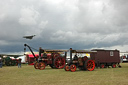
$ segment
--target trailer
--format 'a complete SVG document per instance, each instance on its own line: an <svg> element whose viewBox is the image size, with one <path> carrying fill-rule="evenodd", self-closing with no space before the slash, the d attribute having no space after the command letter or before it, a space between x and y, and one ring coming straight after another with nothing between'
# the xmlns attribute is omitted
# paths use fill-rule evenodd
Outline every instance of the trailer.
<svg viewBox="0 0 128 85"><path fill-rule="evenodd" d="M78 54L92 53L95 53L95 51L79 50L73 50L71 47L70 50L70 61L66 64L64 69L66 70L64 71L68 71L75 72L78 67L80 70L84 70L93 71L95 68L95 64L94 60L91 59L84 55L83 55L79 57L78 58ZM73 58L72 57L73 54L75 54Z"/></svg>
<svg viewBox="0 0 128 85"><path fill-rule="evenodd" d="M111 68L116 68L116 66L121 67L119 64L120 62L120 57L119 50L110 50L98 49L94 49L91 51L97 51L94 53L90 53L90 56L93 61L94 59L97 68L100 67L101 68L105 68L111 66L113 67Z"/></svg>
<svg viewBox="0 0 128 85"><path fill-rule="evenodd" d="M39 56L35 56L34 52L32 51L32 47L28 46L30 45L24 44L24 46L29 48L31 52L35 59L34 67L35 69L39 69L42 70L46 68L44 67L48 65L52 68L56 68L59 69L64 68L66 60L67 52L67 50L60 50L46 49L39 48ZM25 49L26 51L26 48Z"/></svg>

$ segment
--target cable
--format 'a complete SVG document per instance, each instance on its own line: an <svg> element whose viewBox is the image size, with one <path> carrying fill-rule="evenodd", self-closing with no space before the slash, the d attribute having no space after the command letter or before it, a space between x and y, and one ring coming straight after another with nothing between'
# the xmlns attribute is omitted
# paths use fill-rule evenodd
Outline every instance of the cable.
<svg viewBox="0 0 128 85"><path fill-rule="evenodd" d="M29 47L37 51L40 51L32 47Z"/></svg>

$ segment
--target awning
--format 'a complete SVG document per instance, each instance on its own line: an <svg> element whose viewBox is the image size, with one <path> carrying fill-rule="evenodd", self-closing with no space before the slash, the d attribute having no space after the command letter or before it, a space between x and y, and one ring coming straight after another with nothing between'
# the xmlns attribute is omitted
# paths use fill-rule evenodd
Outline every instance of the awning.
<svg viewBox="0 0 128 85"><path fill-rule="evenodd" d="M31 54L28 54L28 57L33 58L35 57ZM39 56L39 54L35 54L35 56Z"/></svg>

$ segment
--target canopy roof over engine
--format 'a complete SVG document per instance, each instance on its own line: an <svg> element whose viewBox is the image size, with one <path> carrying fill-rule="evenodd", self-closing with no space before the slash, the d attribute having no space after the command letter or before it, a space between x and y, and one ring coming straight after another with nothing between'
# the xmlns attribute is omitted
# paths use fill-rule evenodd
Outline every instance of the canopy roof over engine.
<svg viewBox="0 0 128 85"><path fill-rule="evenodd" d="M51 53L62 52L68 52L68 50L64 50L58 49L60 50L56 49L52 50L54 49L45 49L43 50L47 53Z"/></svg>
<svg viewBox="0 0 128 85"><path fill-rule="evenodd" d="M72 50L72 53L96 53L97 51L85 50Z"/></svg>

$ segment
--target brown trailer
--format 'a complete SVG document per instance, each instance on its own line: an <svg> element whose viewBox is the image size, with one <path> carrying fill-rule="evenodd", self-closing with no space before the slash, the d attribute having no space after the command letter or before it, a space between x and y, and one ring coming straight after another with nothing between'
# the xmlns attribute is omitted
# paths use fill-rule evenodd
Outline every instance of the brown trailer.
<svg viewBox="0 0 128 85"><path fill-rule="evenodd" d="M110 50L98 49L94 49L91 51L98 51L95 53L91 53L90 55L91 59L95 61L96 67L99 68L97 67L103 68L107 67L112 66L112 68L116 68L116 66L121 67L119 64L120 62L120 55L119 57L120 53L119 55L119 50Z"/></svg>

